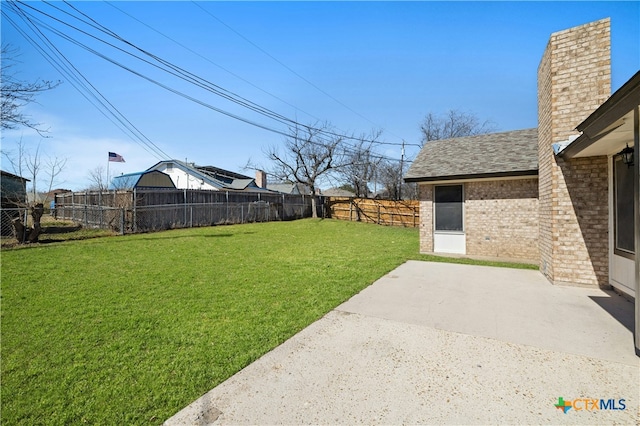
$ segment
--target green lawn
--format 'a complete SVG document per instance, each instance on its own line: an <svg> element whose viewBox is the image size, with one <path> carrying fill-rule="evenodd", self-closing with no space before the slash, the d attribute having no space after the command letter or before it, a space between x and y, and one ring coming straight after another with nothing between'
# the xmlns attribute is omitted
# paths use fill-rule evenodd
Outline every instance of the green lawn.
<svg viewBox="0 0 640 426"><path fill-rule="evenodd" d="M2 252L1 339L1 421L2 425L83 423L104 424L159 424L192 401L408 259L434 259L418 255L418 230L337 221L307 220L202 228L64 242Z"/></svg>

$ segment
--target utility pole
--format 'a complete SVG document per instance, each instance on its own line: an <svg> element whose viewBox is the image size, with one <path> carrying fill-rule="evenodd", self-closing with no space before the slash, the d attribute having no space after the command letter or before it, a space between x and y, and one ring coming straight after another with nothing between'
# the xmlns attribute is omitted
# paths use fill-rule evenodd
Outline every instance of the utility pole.
<svg viewBox="0 0 640 426"><path fill-rule="evenodd" d="M406 141L402 140L401 154L400 165L399 181L398 194L398 199L401 200L402 198L402 177L404 161L405 149L405 142Z"/></svg>

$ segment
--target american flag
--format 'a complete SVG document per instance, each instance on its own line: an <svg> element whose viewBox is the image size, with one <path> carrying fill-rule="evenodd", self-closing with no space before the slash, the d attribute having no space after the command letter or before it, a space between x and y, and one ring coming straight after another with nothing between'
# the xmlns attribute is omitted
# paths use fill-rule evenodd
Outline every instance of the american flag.
<svg viewBox="0 0 640 426"><path fill-rule="evenodd" d="M108 161L113 162L125 162L124 158L120 155L116 153L112 152L109 152L108 155Z"/></svg>

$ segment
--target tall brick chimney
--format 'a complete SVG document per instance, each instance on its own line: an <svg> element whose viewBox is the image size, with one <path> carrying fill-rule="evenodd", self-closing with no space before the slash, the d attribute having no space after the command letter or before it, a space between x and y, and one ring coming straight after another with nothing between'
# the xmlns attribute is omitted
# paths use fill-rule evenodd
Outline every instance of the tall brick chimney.
<svg viewBox="0 0 640 426"><path fill-rule="evenodd" d="M566 161L554 155L552 144L565 141L578 133L573 130L611 95L610 69L610 22L608 18L552 34L542 58L538 70L539 204L539 239L541 260L540 269L553 283L608 286L608 202L607 181L608 161L606 156L577 158Z"/></svg>
<svg viewBox="0 0 640 426"><path fill-rule="evenodd" d="M261 170L256 170L256 176L255 181L256 179L256 185L261 188L266 189L267 187L267 176L265 171Z"/></svg>

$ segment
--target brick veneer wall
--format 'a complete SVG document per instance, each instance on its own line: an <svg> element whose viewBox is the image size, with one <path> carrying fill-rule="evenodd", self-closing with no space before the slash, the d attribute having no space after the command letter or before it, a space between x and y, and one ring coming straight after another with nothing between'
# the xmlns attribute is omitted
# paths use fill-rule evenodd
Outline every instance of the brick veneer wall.
<svg viewBox="0 0 640 426"><path fill-rule="evenodd" d="M473 256L538 261L538 179L525 179L464 182L464 221L466 244L466 255ZM420 253L433 253L433 184L419 184L420 210Z"/></svg>
<svg viewBox="0 0 640 426"><path fill-rule="evenodd" d="M554 199L552 208L553 214L552 224L554 256L554 271L553 282L564 284L593 285L609 286L608 271L608 160L606 156L593 157L575 158L566 162L559 158L555 167L558 178L553 183L553 192L559 195Z"/></svg>
<svg viewBox="0 0 640 426"><path fill-rule="evenodd" d="M610 56L610 19L605 19L552 34L538 69L539 209L539 227L541 270L552 282L606 286L608 282L608 226L606 158L575 159L567 162L554 157L551 144L565 140L576 133L573 129L610 96L611 87Z"/></svg>
<svg viewBox="0 0 640 426"><path fill-rule="evenodd" d="M420 237L420 253L433 253L433 185L429 184L421 184L418 185L418 193L420 204L420 223L419 227Z"/></svg>
<svg viewBox="0 0 640 426"><path fill-rule="evenodd" d="M538 243L538 179L530 179L469 182L465 184L465 220L466 250L468 255L501 258L519 259L536 262L539 258Z"/></svg>

